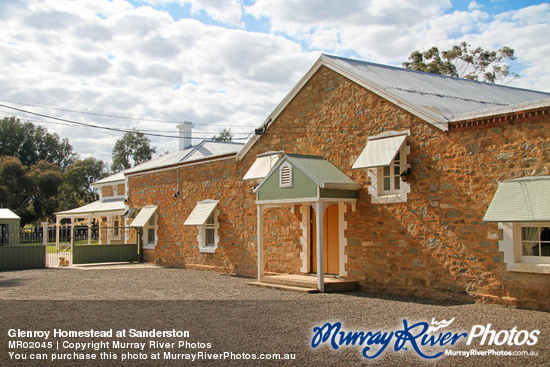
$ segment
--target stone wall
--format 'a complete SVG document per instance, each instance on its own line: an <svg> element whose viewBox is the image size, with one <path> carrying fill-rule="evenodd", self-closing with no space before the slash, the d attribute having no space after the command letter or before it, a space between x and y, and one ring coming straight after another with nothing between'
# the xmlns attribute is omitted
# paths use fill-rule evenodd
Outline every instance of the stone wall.
<svg viewBox="0 0 550 367"><path fill-rule="evenodd" d="M154 250L144 250L145 260L168 266L211 269L223 272L252 276L256 273L256 209L251 188L240 179L243 175L242 169L237 167L235 157L228 159L196 165L182 166L178 168L129 178L129 207L140 208L146 205L158 205L158 240ZM199 252L197 236L199 231L197 226L184 226L185 221L198 202L206 199L219 200L218 209L219 234L220 239L217 251L213 254ZM181 196L174 198L173 196L178 190Z"/></svg>
<svg viewBox="0 0 550 367"><path fill-rule="evenodd" d="M100 190L101 190L102 197L108 197L115 196L115 188L116 190L116 196L120 196L125 195L125 191L126 187L124 183L119 184L115 185L110 185L102 186Z"/></svg>
<svg viewBox="0 0 550 367"><path fill-rule="evenodd" d="M546 275L508 272L498 249L498 230L496 224L482 222L483 216L496 190L498 181L534 174L550 174L550 144L548 137L549 119L533 119L475 129L460 129L444 132L326 68L322 67L305 86L240 162L231 159L216 161L129 178L131 208L154 204L159 206L159 241L155 250L145 252L147 260L173 266L202 267L248 276L256 275L256 205L250 182L242 182L241 178L255 160L257 154L272 150L294 153L321 155L362 186L355 212L346 212L347 264L348 277L359 280L361 287L370 291L469 301L495 302L533 308L550 309L550 277ZM351 167L371 136L387 131L411 131L406 143L410 148L408 159L412 172L410 179L411 190L405 203L387 204L372 204L367 189L370 184L367 169L352 170ZM300 212L291 213L290 206L269 209L264 212L265 228L264 236L266 271L296 273L300 267ZM215 254L202 254L197 250L197 227L184 227L183 223L198 201L205 199L219 200L220 246ZM178 189L183 194L178 200L171 197Z"/></svg>
<svg viewBox="0 0 550 367"><path fill-rule="evenodd" d="M110 197L114 195L114 191L112 186L103 186L102 185L101 190L102 197Z"/></svg>

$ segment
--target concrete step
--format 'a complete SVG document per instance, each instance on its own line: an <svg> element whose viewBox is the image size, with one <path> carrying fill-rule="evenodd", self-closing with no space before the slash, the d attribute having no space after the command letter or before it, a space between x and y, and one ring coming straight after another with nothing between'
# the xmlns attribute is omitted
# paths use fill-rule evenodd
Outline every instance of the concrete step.
<svg viewBox="0 0 550 367"><path fill-rule="evenodd" d="M297 287L310 288L317 289L317 282L316 278L309 279L307 280L291 278L292 277L281 277L267 276L260 279L261 282L266 283L284 285Z"/></svg>
<svg viewBox="0 0 550 367"><path fill-rule="evenodd" d="M266 284L272 284L276 285L318 290L317 278L313 276L301 275L271 275L269 276L265 276L260 279L260 282ZM325 292L351 292L357 290L358 286L358 281L340 279L331 277L326 277L324 282L325 286Z"/></svg>
<svg viewBox="0 0 550 367"><path fill-rule="evenodd" d="M313 288L296 286L281 284L264 282L260 282L256 281L257 282L248 282L247 284L249 285L267 288L283 290L290 291L305 293L319 293L319 290L317 288Z"/></svg>

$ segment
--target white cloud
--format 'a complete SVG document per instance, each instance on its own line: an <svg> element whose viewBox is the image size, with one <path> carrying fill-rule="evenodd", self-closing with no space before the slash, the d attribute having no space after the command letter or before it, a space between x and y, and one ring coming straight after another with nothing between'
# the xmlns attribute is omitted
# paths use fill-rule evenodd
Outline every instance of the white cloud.
<svg viewBox="0 0 550 367"><path fill-rule="evenodd" d="M473 10L478 10L484 7L483 6L483 5L478 4L476 1L471 1L468 5L468 10L472 11Z"/></svg>
<svg viewBox="0 0 550 367"><path fill-rule="evenodd" d="M224 1L216 0L142 0L146 3L158 6L164 6L171 4L190 5L192 13L196 14L203 11L207 14L214 20L222 24L237 27L242 27L242 16L241 1L237 0L222 0Z"/></svg>
<svg viewBox="0 0 550 367"><path fill-rule="evenodd" d="M193 12L203 10L215 20L225 24L238 27L242 26L241 19L242 14L240 1L236 0L227 0L223 1L215 0L180 0L180 3L191 3Z"/></svg>
<svg viewBox="0 0 550 367"><path fill-rule="evenodd" d="M10 16L4 23L4 30L0 40L0 61L7 72L0 74L0 98L39 105L135 117L178 121L191 120L196 123L195 136L210 137L226 126L231 126L236 137L243 137L261 123L272 109L314 61L319 53L304 53L299 45L284 37L206 25L191 19L173 20L168 13L145 6L135 8L123 2L108 3L101 12L90 1L75 9L74 2L57 1L29 3L27 8L9 8ZM108 161L115 141L122 134L51 124L45 125L68 139L83 156L95 156ZM136 128L176 133L175 124L143 121L121 120L26 107L37 112L121 128ZM60 14L61 30L40 25L39 29L25 24L37 14ZM151 138L160 152L176 149L178 141L164 138ZM23 119L36 119L29 115L21 115ZM2 109L3 114L13 113Z"/></svg>

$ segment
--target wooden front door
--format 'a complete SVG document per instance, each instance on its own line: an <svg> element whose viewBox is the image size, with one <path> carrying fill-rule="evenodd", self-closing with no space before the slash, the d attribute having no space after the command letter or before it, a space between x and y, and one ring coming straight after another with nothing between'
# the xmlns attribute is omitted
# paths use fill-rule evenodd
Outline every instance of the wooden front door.
<svg viewBox="0 0 550 367"><path fill-rule="evenodd" d="M339 243L338 210L338 205L329 205L324 216L324 224L323 228L324 234L324 274L339 274ZM310 208L311 227L310 225L311 253L311 270L313 273L317 272L316 229L316 216L314 211Z"/></svg>

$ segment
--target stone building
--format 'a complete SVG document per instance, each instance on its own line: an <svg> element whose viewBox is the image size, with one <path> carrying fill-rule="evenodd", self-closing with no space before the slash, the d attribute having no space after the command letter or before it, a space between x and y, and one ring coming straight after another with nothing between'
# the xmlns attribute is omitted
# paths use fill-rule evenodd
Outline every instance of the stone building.
<svg viewBox="0 0 550 367"><path fill-rule="evenodd" d="M169 266L206 269L252 277L270 273L317 274L319 289L324 285L324 273L357 280L361 289L376 292L468 301L492 302L536 309L550 309L550 94L430 74L364 62L323 55L269 116L244 147L191 160L174 160L167 164L142 166L125 173L129 207L145 212L137 225L157 236L144 246L145 260Z"/></svg>

